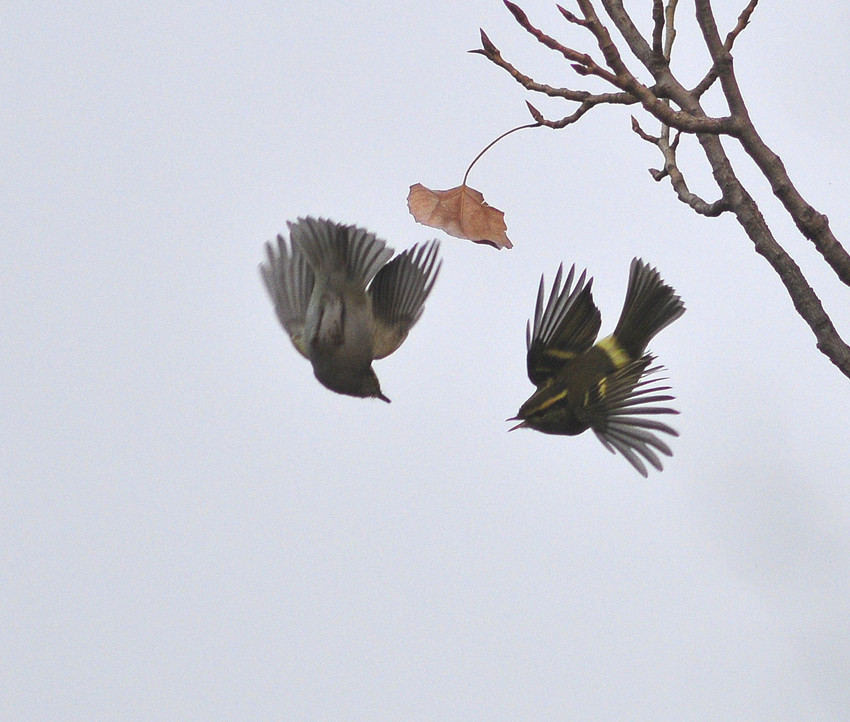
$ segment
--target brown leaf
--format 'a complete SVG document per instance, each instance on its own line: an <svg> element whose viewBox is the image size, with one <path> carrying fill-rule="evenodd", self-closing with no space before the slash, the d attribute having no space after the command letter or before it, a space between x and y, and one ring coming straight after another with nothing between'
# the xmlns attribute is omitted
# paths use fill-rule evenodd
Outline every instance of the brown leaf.
<svg viewBox="0 0 850 722"><path fill-rule="evenodd" d="M417 222L436 228L456 237L490 245L496 248L512 248L512 244L506 234L507 227L504 221L504 213L486 203L481 193L465 184L448 190L432 190L418 183L411 186L408 198L408 209Z"/></svg>

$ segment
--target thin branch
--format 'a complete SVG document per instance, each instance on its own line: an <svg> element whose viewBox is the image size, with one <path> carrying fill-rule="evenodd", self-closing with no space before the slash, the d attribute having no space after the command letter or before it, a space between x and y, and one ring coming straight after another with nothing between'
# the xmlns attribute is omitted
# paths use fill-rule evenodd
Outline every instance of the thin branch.
<svg viewBox="0 0 850 722"><path fill-rule="evenodd" d="M735 40L747 26L759 0L750 0L746 8L740 13L737 23L734 29L728 33L724 43L724 46L727 51L731 51Z"/></svg>
<svg viewBox="0 0 850 722"><path fill-rule="evenodd" d="M589 28L594 35L609 67L615 72L618 87L633 94L647 111L663 123L679 130L691 133L706 132L716 134L736 135L737 130L735 120L731 117L716 118L710 117L700 110L700 115L695 115L687 110L675 111L651 89L639 82L626 66L607 29L601 22L590 0L577 0ZM664 59L654 55L646 42L625 12L621 1L602 0L607 11L634 54L652 73L660 87L666 92L666 87L676 81L670 74Z"/></svg>
<svg viewBox="0 0 850 722"><path fill-rule="evenodd" d="M795 261L775 239L757 205L736 176L718 137L710 134L699 134L698 139L712 168L713 174L719 186L723 188L737 219L753 243L755 250L767 260L785 286L797 312L810 327L817 341L817 347L845 375L850 377L850 347L841 338L824 309L820 300L809 284Z"/></svg>
<svg viewBox="0 0 850 722"><path fill-rule="evenodd" d="M675 40L676 34L674 23L675 13L677 5L677 0L669 0L665 11L666 17L666 32L664 52L664 57L669 67L672 56L672 48Z"/></svg>
<svg viewBox="0 0 850 722"><path fill-rule="evenodd" d="M556 121L547 120L534 106L527 102L527 106L533 117L539 125L545 126L554 129L560 129L577 121L595 105L588 102L583 103L571 114Z"/></svg>
<svg viewBox="0 0 850 722"><path fill-rule="evenodd" d="M727 35L725 40L723 46L727 53L731 52L734 43L739 34L746 28L755 9L759 0L750 0L749 5L740 13L736 26ZM694 88L692 92L699 98L713 85L719 75L720 67L715 61L706 75Z"/></svg>
<svg viewBox="0 0 850 722"><path fill-rule="evenodd" d="M653 53L652 49L635 25L626 11L621 0L602 0L602 4L618 31L623 37L629 49L642 64L654 75L663 64L659 64L659 58ZM593 12L591 0L577 0L584 10L584 5L588 6Z"/></svg>
<svg viewBox="0 0 850 722"><path fill-rule="evenodd" d="M669 72L672 50L676 35L675 22L675 12L677 5L677 0L669 0L665 9L665 32L663 54L666 65L665 66ZM662 124L661 133L661 137L666 139L669 143L670 133L670 128L667 124ZM673 146L673 150L678 145L678 141L681 136L679 132L676 137Z"/></svg>
<svg viewBox="0 0 850 722"><path fill-rule="evenodd" d="M676 148L678 144L679 134L671 144L667 135L653 136L643 131L634 115L632 121L632 128L635 133L644 140L658 147L665 160L664 170L649 170L652 176L657 182L669 176L673 188L679 200L691 207L696 213L709 217L715 217L732 209L725 198L709 203L690 191L683 175L678 167L676 156Z"/></svg>
<svg viewBox="0 0 850 722"><path fill-rule="evenodd" d="M469 51L471 53L482 55L499 67L503 68L519 83L529 90L547 95L551 97L559 97L581 103L600 104L633 104L638 101L629 94L624 92L595 94L582 90L574 90L566 88L558 88L535 81L530 77L518 70L515 66L505 59L483 30L480 30L482 48Z"/></svg>
<svg viewBox="0 0 850 722"><path fill-rule="evenodd" d="M653 31L649 41L640 33L625 10L622 0L599 0L634 57L649 71L655 83L650 87L640 82L625 64L609 32L596 13L592 0L577 0L582 18L558 6L565 19L590 31L605 60L606 70L588 55L564 46L532 25L523 11L510 0L503 0L519 24L540 43L559 52L579 74L601 77L620 92L594 95L586 91L556 88L538 83L509 64L482 32L482 54L530 90L579 102L577 110L559 121L548 121L533 105L527 104L536 124L556 128L574 123L599 104L639 104L662 124L658 137L648 134L633 117L633 130L640 138L658 147L664 159L664 168L650 171L657 181L668 177L679 200L706 217L732 212L754 245L755 250L767 260L785 286L797 312L813 331L819 348L846 376L850 377L850 346L841 338L796 262L776 240L752 197L737 178L719 137L726 135L738 140L771 184L773 190L804 235L811 240L842 281L850 285L850 256L832 233L826 216L816 211L797 193L779 157L761 140L749 116L734 73L731 51L737 38L747 26L759 0L749 0L733 29L721 41L709 0L694 0L696 16L713 63L705 78L692 89L685 88L671 72L670 63L675 35L674 19L678 0L652 0ZM710 203L690 191L677 162L677 146L683 131L697 136L722 197ZM708 117L700 102L701 95L718 79L730 110L727 117ZM671 142L671 129L677 131Z"/></svg>
<svg viewBox="0 0 850 722"><path fill-rule="evenodd" d="M665 16L663 0L653 0L653 4L652 15L653 19L652 48L654 54L664 57L663 39L665 20Z"/></svg>
<svg viewBox="0 0 850 722"><path fill-rule="evenodd" d="M662 136L654 136L643 130L638 121L634 116L631 116L631 123L632 129L640 138L649 143L657 145Z"/></svg>
<svg viewBox="0 0 850 722"><path fill-rule="evenodd" d="M609 94L585 95L585 91L577 91L540 84L521 73L513 66L502 58L499 51L482 30L482 49L470 51L483 55L507 71L520 83L532 90L581 102L630 104L636 101L660 121L678 130L691 133L704 132L734 135L737 131L734 117L711 118L701 111L699 115L674 109L660 97L664 94L642 84L625 66L605 27L601 24L589 0L577 0L585 15L583 20L576 18L559 6L566 18L586 27L593 33L609 67L614 70L614 74L600 67L589 55L578 52L565 46L533 26L524 12L510 0L504 0L505 5L512 13L519 24L545 46L558 51L563 57L571 62L573 68L581 75L594 75L607 81L615 87L631 96L634 101L618 93Z"/></svg>
<svg viewBox="0 0 850 722"><path fill-rule="evenodd" d="M617 86L617 78L608 71L598 65L592 57L587 54L578 52L563 45L531 24L525 12L510 0L503 0L506 6L514 16L518 24L522 27L543 45L560 53L569 61L580 66L584 69L582 75L593 75L599 77L613 85Z"/></svg>
<svg viewBox="0 0 850 722"><path fill-rule="evenodd" d="M719 77L724 95L740 127L738 138L743 147L769 181L774 194L781 202L803 235L812 242L843 283L850 285L850 255L835 237L829 226L828 218L810 205L801 195L793 184L780 157L764 143L751 121L734 73L731 54L720 39L709 0L695 0L696 16L714 64L720 68ZM739 25L746 25L747 15L744 21L739 20Z"/></svg>
<svg viewBox="0 0 850 722"><path fill-rule="evenodd" d="M559 4L557 4L556 7L565 18L570 22L583 27L587 27L588 24L586 20L579 18Z"/></svg>

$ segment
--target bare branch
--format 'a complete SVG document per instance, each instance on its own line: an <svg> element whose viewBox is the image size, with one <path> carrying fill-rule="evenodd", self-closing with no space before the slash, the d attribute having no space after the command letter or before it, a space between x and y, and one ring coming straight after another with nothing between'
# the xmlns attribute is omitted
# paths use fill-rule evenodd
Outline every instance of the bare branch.
<svg viewBox="0 0 850 722"><path fill-rule="evenodd" d="M793 258L777 242L755 202L735 174L719 137L726 135L738 140L771 184L772 189L805 237L810 239L841 280L850 286L850 255L833 235L826 217L808 204L794 187L780 158L762 140L752 123L735 77L731 49L750 21L759 0L749 0L733 29L721 41L709 0L694 0L696 18L713 62L705 77L692 89L685 88L672 73L670 63L676 32L674 23L677 0L652 0L653 29L649 41L640 33L624 8L623 0L599 0L632 54L652 76L654 83L647 87L629 70L609 32L595 10L593 0L576 0L582 17L557 6L566 20L588 30L593 36L608 68L601 66L588 55L565 46L532 25L523 11L510 0L503 0L519 24L540 43L559 52L579 75L592 75L604 79L620 92L599 94L544 85L523 74L504 59L482 31L482 49L478 51L528 89L578 102L580 106L571 114L557 121L547 120L532 104L527 105L537 124L558 129L574 123L599 104L638 104L662 124L658 136L645 132L636 119L632 117L632 129L643 140L657 146L664 159L664 168L649 170L656 182L668 178L678 199L703 216L715 216L732 211L759 254L765 258L782 281L797 311L814 333L818 348L850 379L850 348L838 333L817 296ZM722 197L712 203L691 192L677 161L677 148L683 133L696 134ZM709 117L701 105L700 98L718 80L730 111L727 117Z"/></svg>
<svg viewBox="0 0 850 722"><path fill-rule="evenodd" d="M674 22L677 4L677 0L669 0L665 11L666 19L666 32L664 52L664 57L667 62L668 67L672 57L672 49L675 39L676 34Z"/></svg>
<svg viewBox="0 0 850 722"><path fill-rule="evenodd" d="M664 7L663 0L653 0L653 6L652 15L654 24L652 37L653 41L652 46L653 53L660 56L664 56L663 45L663 38L665 19Z"/></svg>
<svg viewBox="0 0 850 722"><path fill-rule="evenodd" d="M583 74L598 76L613 85L617 86L616 77L597 64L589 55L576 51L563 45L531 24L527 16L523 10L509 0L504 0L504 4L512 13L519 24L542 44L562 54L567 60L584 68Z"/></svg>
<svg viewBox="0 0 850 722"><path fill-rule="evenodd" d="M602 5L617 29L623 37L630 50L643 65L654 74L659 66L659 58L653 52L650 46L637 28L624 8L622 0L602 0ZM580 5L585 4L592 8L590 0L577 0Z"/></svg>
<svg viewBox="0 0 850 722"><path fill-rule="evenodd" d="M724 49L729 53L732 49L735 40L738 36L747 26L759 0L750 0L749 4L740 14L735 28L727 34L726 38L723 44ZM715 62L706 75L694 88L692 92L699 98L713 85L719 74L720 66Z"/></svg>
<svg viewBox="0 0 850 722"><path fill-rule="evenodd" d="M793 184L779 156L767 146L757 132L750 118L734 73L732 57L725 45L720 39L709 0L695 0L696 16L715 66L719 67L719 77L724 95L734 116L738 119L740 130L738 137L743 147L769 181L773 192L783 205L803 235L812 242L837 275L845 284L850 285L850 256L833 234L827 217L817 211L802 197ZM752 1L743 14L738 26L745 25L755 5Z"/></svg>
<svg viewBox="0 0 850 722"><path fill-rule="evenodd" d="M633 94L647 111L663 123L679 130L692 133L704 132L733 135L737 132L735 119L731 117L717 118L708 117L700 108L697 116L688 110L676 111L651 89L639 82L625 65L606 27L601 23L590 0L577 0L587 22L587 26L593 33L609 67L615 72L618 87ZM602 0L604 6L632 51L653 74L659 87L666 94L668 86L679 86L670 74L664 58L654 54L625 11L620 0Z"/></svg>
<svg viewBox="0 0 850 722"><path fill-rule="evenodd" d="M731 51L735 40L740 33L746 28L755 9L759 0L750 0L749 5L740 13L737 23L734 29L728 33L724 43L724 46L727 51Z"/></svg>
<svg viewBox="0 0 850 722"><path fill-rule="evenodd" d="M709 203L690 191L683 175L678 167L676 156L679 135L671 144L665 134L657 137L644 132L636 118L632 117L632 130L644 140L658 147L665 159L665 165L663 170L650 169L650 173L657 182L669 177L673 188L679 200L691 207L698 214L710 217L715 217L732 209L725 198Z"/></svg>
<svg viewBox="0 0 850 722"><path fill-rule="evenodd" d="M469 52L482 55L499 67L503 68L519 83L529 90L547 95L551 97L560 97L581 103L587 102L592 105L605 104L635 104L638 100L631 95L623 92L595 94L582 90L574 90L566 88L558 88L535 81L530 77L518 70L515 66L505 59L483 30L481 30L482 48L469 51Z"/></svg>
<svg viewBox="0 0 850 722"><path fill-rule="evenodd" d="M573 113L557 121L552 121L545 118L540 112L529 103L527 105L532 116L539 125L545 126L554 129L559 129L576 122L595 105L589 102L585 102L580 105Z"/></svg>
<svg viewBox="0 0 850 722"><path fill-rule="evenodd" d="M579 18L559 4L555 6L567 20L572 23L585 27L587 27L587 22L583 19Z"/></svg>
<svg viewBox="0 0 850 722"><path fill-rule="evenodd" d="M521 73L513 66L502 58L499 51L482 30L482 49L470 51L481 54L507 71L519 82L530 90L581 102L627 104L638 102L661 122L679 130L692 133L703 132L734 135L737 131L735 119L731 117L717 118L708 117L700 108L697 115L684 110L675 110L663 99L655 86L650 88L640 83L624 64L606 28L602 25L589 0L577 0L585 16L582 21L559 7L566 18L588 28L594 35L607 63L614 73L602 68L588 55L568 48L533 26L522 9L509 0L504 0L506 6L512 13L519 24L542 44L561 53L580 75L596 75L632 97L628 98L619 93L593 95L586 91L578 91L541 84ZM665 64L661 57L658 62Z"/></svg>
<svg viewBox="0 0 850 722"><path fill-rule="evenodd" d="M806 280L801 270L794 260L776 240L753 199L737 178L717 136L702 133L698 138L712 167L713 174L729 200L737 219L753 243L756 251L766 259L782 281L798 313L807 323L816 337L818 349L828 357L846 376L850 377L850 347L841 338L824 309L820 300Z"/></svg>
<svg viewBox="0 0 850 722"><path fill-rule="evenodd" d="M660 136L653 136L643 130L638 121L634 116L631 116L631 122L632 130L642 139L652 144L656 145L660 139Z"/></svg>

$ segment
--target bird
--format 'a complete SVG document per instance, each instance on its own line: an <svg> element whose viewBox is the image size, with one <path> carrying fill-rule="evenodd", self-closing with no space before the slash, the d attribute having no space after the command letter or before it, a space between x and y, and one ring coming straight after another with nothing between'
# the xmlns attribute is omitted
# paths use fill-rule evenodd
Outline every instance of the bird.
<svg viewBox="0 0 850 722"><path fill-rule="evenodd" d="M260 264L260 273L279 320L298 352L311 362L315 376L322 385L338 394L391 401L383 393L371 362L389 355L400 347L419 318L443 263L437 260L439 244L436 240L417 245L393 257L394 251L368 229L307 216L288 223L289 243L280 233L275 242L266 242L266 261Z"/></svg>
<svg viewBox="0 0 850 722"><path fill-rule="evenodd" d="M563 263L559 266L548 300L544 309L544 279L541 275L533 321L526 325L527 373L536 390L521 406L516 416L507 420L521 422L509 429L530 428L547 434L576 435L591 428L606 448L613 453L620 452L643 477L648 476L645 460L659 471L663 468L658 453L672 457L672 450L655 432L678 436L676 430L651 416L679 413L664 404L675 397L665 393L672 387L659 384L665 379L656 376L664 370L645 349L653 337L683 314L686 308L680 297L662 279L658 271L637 257L631 263L627 290L622 312L613 334L595 342L601 325L601 315L592 298L592 278L586 280L587 271L583 271L573 287L575 264L571 268L561 289Z"/></svg>

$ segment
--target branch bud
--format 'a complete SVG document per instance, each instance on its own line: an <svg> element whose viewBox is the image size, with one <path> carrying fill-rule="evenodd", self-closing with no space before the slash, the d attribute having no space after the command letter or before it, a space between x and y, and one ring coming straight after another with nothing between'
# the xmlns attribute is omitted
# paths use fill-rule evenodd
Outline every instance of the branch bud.
<svg viewBox="0 0 850 722"><path fill-rule="evenodd" d="M536 122L541 124L545 121L544 117L541 112L534 107L530 102L526 101L527 107L531 115Z"/></svg>
<svg viewBox="0 0 850 722"><path fill-rule="evenodd" d="M514 16L517 21L522 25L527 24L528 20L527 16L523 10L518 6L509 0L502 0L507 8Z"/></svg>
<svg viewBox="0 0 850 722"><path fill-rule="evenodd" d="M499 53L499 51L486 34L483 29L480 29L480 36L483 49L484 53L491 55L495 55Z"/></svg>

